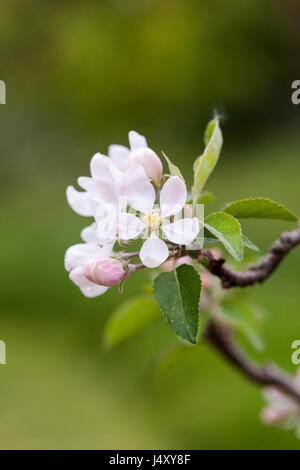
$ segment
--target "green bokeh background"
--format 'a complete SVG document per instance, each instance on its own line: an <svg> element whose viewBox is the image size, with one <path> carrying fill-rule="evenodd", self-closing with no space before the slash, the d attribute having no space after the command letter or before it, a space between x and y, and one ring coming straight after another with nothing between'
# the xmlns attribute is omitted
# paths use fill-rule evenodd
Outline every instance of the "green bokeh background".
<svg viewBox="0 0 300 470"><path fill-rule="evenodd" d="M127 144L127 131L134 129L147 136L150 146L159 153L162 148L179 167L191 183L193 159L202 151L202 136L206 122L216 109L223 116L224 146L220 162L208 185L219 196L211 210L226 201L254 195L269 196L300 213L299 188L300 159L299 108L291 103L291 81L300 78L299 2L290 0L155 0L49 1L12 0L1 4L0 29L0 78L7 83L7 104L0 106L1 194L0 205L1 231L0 337L7 344L7 365L0 366L0 449L162 448L177 449L300 449L300 444L292 431L284 432L264 427L258 418L263 402L260 389L248 382L205 345L190 348L160 374L155 374L153 365L160 352L174 343L175 338L162 319L110 352L102 347L103 327L110 314L122 300L116 287L102 298L86 299L70 281L63 267L64 251L79 240L79 231L90 222L73 213L65 201L64 189L80 175L88 175L89 158L98 151L104 153L110 143ZM300 338L299 279L300 250L295 250L267 284L251 289L251 299L262 304L269 313L266 329L266 350L259 360L272 358L293 373L296 367L291 363L291 342ZM244 225L250 238L264 250L284 230L293 225L270 221L252 221ZM132 277L126 285L127 298L139 292L148 275L142 272Z"/></svg>

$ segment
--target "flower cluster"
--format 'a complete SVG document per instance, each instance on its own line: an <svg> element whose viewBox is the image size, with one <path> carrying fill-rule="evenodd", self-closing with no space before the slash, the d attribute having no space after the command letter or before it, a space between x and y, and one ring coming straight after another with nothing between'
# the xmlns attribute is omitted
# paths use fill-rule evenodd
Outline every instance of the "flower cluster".
<svg viewBox="0 0 300 470"><path fill-rule="evenodd" d="M274 386L265 388L264 392L264 396L268 403L263 409L261 413L261 418L264 423L270 426L278 426L287 429L295 429L297 437L300 439L300 406L298 401L289 395L288 395ZM300 368L299 368L294 379L294 383L300 388Z"/></svg>
<svg viewBox="0 0 300 470"><path fill-rule="evenodd" d="M197 218L191 216L190 210L184 210L187 200L187 190L184 181L178 176L163 175L163 169L161 161L157 154L147 146L146 138L131 130L129 134L130 149L120 145L111 145L108 150L108 156L98 153L92 157L90 164L91 177L79 177L78 184L85 191L77 191L72 185L67 188L66 194L69 205L80 215L94 218L94 222L81 232L82 243L73 246L68 249L65 256L65 267L70 273L70 278L86 296L93 297L106 292L109 287L124 280L130 271L130 267L119 254L113 251L117 242L122 246L139 237L144 240L139 253L140 260L146 268L157 268L169 258L169 247L176 245L188 245L194 241L199 231L199 223Z"/></svg>

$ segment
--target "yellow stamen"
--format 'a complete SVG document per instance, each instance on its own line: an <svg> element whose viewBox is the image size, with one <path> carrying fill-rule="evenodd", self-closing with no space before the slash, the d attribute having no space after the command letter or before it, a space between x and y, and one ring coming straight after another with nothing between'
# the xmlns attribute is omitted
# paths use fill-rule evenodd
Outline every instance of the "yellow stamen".
<svg viewBox="0 0 300 470"><path fill-rule="evenodd" d="M155 213L153 213L146 215L143 219L144 223L148 226L150 230L158 230L162 222L162 217Z"/></svg>

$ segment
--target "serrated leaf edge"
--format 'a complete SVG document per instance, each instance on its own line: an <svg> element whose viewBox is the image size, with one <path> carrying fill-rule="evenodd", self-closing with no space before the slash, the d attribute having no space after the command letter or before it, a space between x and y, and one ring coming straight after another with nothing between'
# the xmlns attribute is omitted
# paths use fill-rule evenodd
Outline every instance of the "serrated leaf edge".
<svg viewBox="0 0 300 470"><path fill-rule="evenodd" d="M255 197L253 198L246 198L235 201L229 202L221 206L220 211L227 213L224 209L225 209L236 204L247 201L265 201L270 202L285 210L286 212L290 214L290 216L294 218L288 220L291 221L295 221L295 222L299 220L299 218L294 212L289 209L283 204L273 200L271 198L259 197ZM276 220L287 220L289 219L273 219ZM268 218L267 216L266 219Z"/></svg>

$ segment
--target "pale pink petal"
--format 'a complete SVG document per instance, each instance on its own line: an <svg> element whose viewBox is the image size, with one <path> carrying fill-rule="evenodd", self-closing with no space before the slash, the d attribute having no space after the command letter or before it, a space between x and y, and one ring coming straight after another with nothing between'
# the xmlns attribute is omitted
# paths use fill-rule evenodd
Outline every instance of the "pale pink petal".
<svg viewBox="0 0 300 470"><path fill-rule="evenodd" d="M84 273L84 269L82 266L72 269L69 275L70 278L73 283L80 288L90 287L88 286L92 283L85 277Z"/></svg>
<svg viewBox="0 0 300 470"><path fill-rule="evenodd" d="M128 168L124 174L124 177L122 190L122 194L127 197L130 205L134 208L144 213L150 212L154 204L155 200L155 191L146 174L142 166L138 165L133 165Z"/></svg>
<svg viewBox="0 0 300 470"><path fill-rule="evenodd" d="M113 160L120 170L124 171L127 169L128 165L128 160L130 152L129 149L124 146L120 145L111 145L110 144L108 153L109 157Z"/></svg>
<svg viewBox="0 0 300 470"><path fill-rule="evenodd" d="M128 135L129 139L130 146L131 150L135 150L142 147L148 147L145 137L139 134L135 131L130 131Z"/></svg>
<svg viewBox="0 0 300 470"><path fill-rule="evenodd" d="M104 155L97 153L91 160L90 166L92 178L93 178L101 182L101 184L108 184L116 189L114 191L118 191L122 181L123 173L119 167L116 161Z"/></svg>
<svg viewBox="0 0 300 470"><path fill-rule="evenodd" d="M104 286L100 286L93 283L89 283L91 284L87 287L83 288L80 289L83 294L84 295L89 298L93 298L102 295L107 292L109 288Z"/></svg>
<svg viewBox="0 0 300 470"><path fill-rule="evenodd" d="M128 240L136 238L140 233L142 229L142 224L139 218L138 218L132 214L123 212L119 215L118 226L118 234L120 239L124 240Z"/></svg>
<svg viewBox="0 0 300 470"><path fill-rule="evenodd" d="M82 240L87 243L91 243L98 244L99 242L99 240L96 234L96 223L92 223L92 224L86 227L81 231L81 235L80 235Z"/></svg>
<svg viewBox="0 0 300 470"><path fill-rule="evenodd" d="M84 295L89 298L93 298L102 295L107 292L109 288L104 286L100 286L93 283L89 283L91 284L87 287L83 288L80 289L83 294Z"/></svg>
<svg viewBox="0 0 300 470"><path fill-rule="evenodd" d="M140 164L144 168L145 172L149 179L154 181L158 186L161 180L162 174L162 164L160 159L154 151L149 148L144 148L142 147L132 152L131 153L128 162L129 165Z"/></svg>
<svg viewBox="0 0 300 470"><path fill-rule="evenodd" d="M79 287L81 291L85 296L90 298L98 296L104 294L109 289L106 287L97 285L91 282L84 276L82 267L77 267L71 271L69 276L73 283Z"/></svg>
<svg viewBox="0 0 300 470"><path fill-rule="evenodd" d="M85 192L80 192L76 190L73 186L68 186L66 190L66 197L69 204L72 209L77 213L82 216L91 216L92 214L91 203L91 198L90 194L84 191Z"/></svg>
<svg viewBox="0 0 300 470"><path fill-rule="evenodd" d="M191 243L197 236L199 232L199 223L196 217L192 218L186 218L178 220L170 224L163 225L162 228L164 234L168 240L176 244L185 245Z"/></svg>
<svg viewBox="0 0 300 470"><path fill-rule="evenodd" d="M159 266L161 264L167 259L169 255L169 251L167 246L165 242L157 237L154 233L144 242L139 254L141 260L144 265L150 268L154 268Z"/></svg>
<svg viewBox="0 0 300 470"><path fill-rule="evenodd" d="M101 181L93 178L85 177L78 177L78 184L84 189L93 197L104 201L110 203L117 204L118 200L118 194L116 188L115 182L111 174L111 177L109 181Z"/></svg>
<svg viewBox="0 0 300 470"><path fill-rule="evenodd" d="M114 162L113 166L111 167L111 171L115 184L115 190L117 194L118 195L119 195L120 189L123 181L124 171L120 168L119 168L118 164Z"/></svg>
<svg viewBox="0 0 300 470"><path fill-rule="evenodd" d="M86 297L91 298L96 297L102 295L107 292L109 288L104 286L100 286L93 283L89 283L91 284L87 287L79 289L81 290L81 291Z"/></svg>
<svg viewBox="0 0 300 470"><path fill-rule="evenodd" d="M185 205L187 197L187 191L186 186L182 179L177 176L171 176L164 185L161 191L160 196L160 204L162 216L165 217L179 213Z"/></svg>
<svg viewBox="0 0 300 470"><path fill-rule="evenodd" d="M91 177L101 180L99 181L105 181L105 180L109 181L112 177L111 173L110 168L112 165L112 160L108 157L99 153L96 153L92 158L90 164Z"/></svg>
<svg viewBox="0 0 300 470"><path fill-rule="evenodd" d="M65 269L69 271L76 267L82 266L90 259L96 256L101 256L101 251L100 247L95 244L91 243L82 243L71 246L66 252L65 255Z"/></svg>

